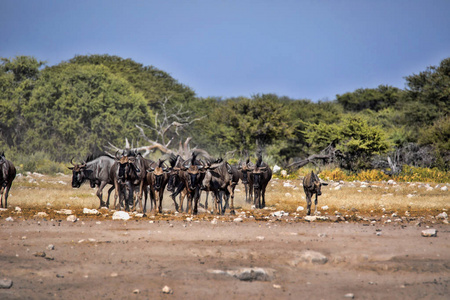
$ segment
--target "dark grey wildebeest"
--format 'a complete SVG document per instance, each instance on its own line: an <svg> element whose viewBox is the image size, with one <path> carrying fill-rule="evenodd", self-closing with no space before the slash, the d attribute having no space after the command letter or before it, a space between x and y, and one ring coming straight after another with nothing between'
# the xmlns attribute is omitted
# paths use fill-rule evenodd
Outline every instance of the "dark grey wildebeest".
<svg viewBox="0 0 450 300"><path fill-rule="evenodd" d="M184 187L187 193L187 212L196 215L198 211L198 203L200 196L200 189L205 173L204 167L204 163L197 159L197 153L193 152L191 159L184 163L181 169L180 176L181 180L184 181ZM174 196L178 195L182 191L178 189L174 194Z"/></svg>
<svg viewBox="0 0 450 300"><path fill-rule="evenodd" d="M16 169L13 163L5 158L4 152L3 152L1 153L0 154L0 184L1 208L7 208L7 202L8 196L12 183L16 176ZM5 203L3 207L3 204L3 196L5 199Z"/></svg>
<svg viewBox="0 0 450 300"><path fill-rule="evenodd" d="M235 214L234 205L234 193L235 187L239 180L239 174L237 169L229 164L227 161L220 161L206 166L207 171L202 182L202 189L206 191L212 191L215 200L214 207L214 213L219 213L224 214L227 207L229 203L229 199L231 196L230 214ZM225 195L225 203L222 207L222 195Z"/></svg>
<svg viewBox="0 0 450 300"><path fill-rule="evenodd" d="M246 203L252 203L253 199L253 183L252 179L249 175L254 168L254 164L248 159L247 158L246 162L239 162L237 169L239 173L239 176L243 184L244 184L246 196Z"/></svg>
<svg viewBox="0 0 450 300"><path fill-rule="evenodd" d="M110 176L110 171L115 161L114 158L104 153L100 153L95 155L91 155L81 164L77 164L73 163L73 159L70 161L73 166L68 168L72 171L72 188L78 188L88 179L92 188L98 187L96 194L99 199L100 203L99 209L104 206L109 207L109 203L110 195L114 187L112 178ZM109 188L107 200L106 204L103 200L103 189L107 184L111 184L113 186Z"/></svg>
<svg viewBox="0 0 450 300"><path fill-rule="evenodd" d="M311 172L311 173L306 175L303 180L303 186L306 197L307 207L307 215L310 215L311 211L311 206L312 202L311 198L315 193L315 215L317 212L318 196L322 195L321 190L321 186L324 185L329 185L326 183L321 182L318 176L312 171Z"/></svg>
<svg viewBox="0 0 450 300"><path fill-rule="evenodd" d="M255 167L251 171L250 176L253 183L254 201L255 208L265 208L265 194L266 188L268 184L272 177L272 171L268 165L262 161L262 157L263 156L259 155Z"/></svg>

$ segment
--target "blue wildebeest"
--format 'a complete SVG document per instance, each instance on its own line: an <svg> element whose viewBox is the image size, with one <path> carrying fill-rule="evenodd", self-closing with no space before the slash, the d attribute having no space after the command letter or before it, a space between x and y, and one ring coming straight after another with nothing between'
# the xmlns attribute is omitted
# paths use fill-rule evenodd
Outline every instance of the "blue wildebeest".
<svg viewBox="0 0 450 300"><path fill-rule="evenodd" d="M204 178L202 182L202 189L206 191L212 191L215 200L214 207L214 212L224 214L227 207L231 195L230 214L235 214L234 207L234 189L237 184L239 179L239 175L237 169L229 164L227 161L223 161L219 160L218 162L211 164L207 164L206 168L206 172ZM225 195L225 203L222 207L222 195Z"/></svg>
<svg viewBox="0 0 450 300"><path fill-rule="evenodd" d="M243 184L244 184L246 196L246 203L252 203L253 199L253 184L252 179L249 175L254 168L253 162L252 164L248 158L245 163L239 162L238 166L237 168L239 172L239 176Z"/></svg>
<svg viewBox="0 0 450 300"><path fill-rule="evenodd" d="M317 175L312 171L311 172L311 173L306 175L303 180L303 186L306 197L307 207L307 215L310 215L311 211L311 206L312 202L311 198L315 193L315 215L317 212L318 196L322 195L321 194L321 186L324 185L329 185L326 183L321 182Z"/></svg>
<svg viewBox="0 0 450 300"><path fill-rule="evenodd" d="M6 159L3 151L1 154L0 152L0 186L1 208L7 208L7 202L8 196L12 183L16 176L16 169L12 162ZM3 197L5 197L5 203L3 207L3 204Z"/></svg>
<svg viewBox="0 0 450 300"><path fill-rule="evenodd" d="M153 210L157 209L159 213L162 213L162 204L164 191L169 179L169 170L164 163L164 159L159 159L158 162L153 164L147 171L146 179L149 185L150 192L151 208ZM144 212L146 208L146 202L145 200ZM174 201L177 210L177 204L175 200ZM158 200L158 206L156 205Z"/></svg>
<svg viewBox="0 0 450 300"><path fill-rule="evenodd" d="M204 165L201 161L196 159L197 153L193 152L191 159L184 163L181 169L180 176L181 180L183 180L187 193L188 200L187 209L187 213L197 214L198 210L198 203L200 196L200 189L201 185L204 175Z"/></svg>
<svg viewBox="0 0 450 300"><path fill-rule="evenodd" d="M268 165L262 161L261 155L259 155L257 162L255 166L251 171L250 176L252 180L253 184L254 196L254 202L255 208L265 208L265 194L266 188L272 176L272 171Z"/></svg>
<svg viewBox="0 0 450 300"><path fill-rule="evenodd" d="M180 176L182 167L185 162L180 155L175 156L174 154L171 154L168 160L170 165L169 170L167 187L167 191L172 192L171 196L174 202L175 207L176 211L183 211L183 200L187 195L187 191L185 187L185 183ZM176 196L180 193L180 205L178 205L176 201Z"/></svg>
<svg viewBox="0 0 450 300"><path fill-rule="evenodd" d="M109 202L111 193L114 188L113 181L110 176L110 171L115 161L114 158L104 153L100 153L95 155L91 155L81 164L77 164L73 163L73 158L71 161L72 167L68 167L72 172L72 188L79 188L86 180L90 180L90 186L93 188L98 187L96 194L99 199L100 203L99 208L100 208L105 206L109 208ZM106 205L103 199L103 188L108 184L112 184L108 191L108 195Z"/></svg>
<svg viewBox="0 0 450 300"><path fill-rule="evenodd" d="M113 180L115 189L115 201L114 205L116 209L123 207L129 212L130 207L134 207L134 191L136 187L140 186L142 175L146 174L140 168L143 161L142 156L138 155L133 151L123 151L121 156L119 156L117 151L115 157L116 160L110 171L110 176Z"/></svg>

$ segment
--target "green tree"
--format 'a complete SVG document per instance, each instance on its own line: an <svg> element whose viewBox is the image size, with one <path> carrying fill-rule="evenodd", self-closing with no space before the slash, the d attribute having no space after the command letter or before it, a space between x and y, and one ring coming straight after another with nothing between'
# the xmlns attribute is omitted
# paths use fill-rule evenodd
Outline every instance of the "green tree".
<svg viewBox="0 0 450 300"><path fill-rule="evenodd" d="M357 112L368 109L375 111L378 111L390 107L394 106L401 97L403 91L397 88L391 86L385 85L381 85L374 89L357 89L356 91L343 94L344 95L337 95L337 102L343 106L346 111Z"/></svg>
<svg viewBox="0 0 450 300"><path fill-rule="evenodd" d="M450 116L446 116L439 119L435 121L433 125L425 128L420 131L419 140L419 145L429 145L433 146L437 160L435 165L441 169L450 170Z"/></svg>
<svg viewBox="0 0 450 300"><path fill-rule="evenodd" d="M339 157L343 168L353 171L361 169L367 169L371 167L371 160L374 155L378 155L384 153L389 149L389 145L382 129L378 127L368 125L368 122L357 116L350 116L343 119L342 123L336 124L310 124L304 133L307 141L310 144L313 151L320 151L330 144L335 145L336 150L339 150L341 154Z"/></svg>
<svg viewBox="0 0 450 300"><path fill-rule="evenodd" d="M93 65L79 65L63 63L57 66L44 69L41 74L41 78L36 84L29 102L23 109L24 118L28 124L28 129L25 136L25 143L22 147L25 152L31 153L37 150L42 150L50 153L55 160L60 161L67 160L74 156L79 157L84 157L89 153L103 148L109 142L119 145L123 145L125 136L131 140L138 140L139 133L134 124L150 122L153 117L143 96L135 91L133 87L125 80L111 73L109 69L103 66Z"/></svg>
<svg viewBox="0 0 450 300"><path fill-rule="evenodd" d="M14 148L18 147L21 143L26 128L22 113L22 107L28 103L34 86L40 75L40 69L45 63L32 57L22 56L18 56L12 59L0 58L0 134L1 140L7 147Z"/></svg>

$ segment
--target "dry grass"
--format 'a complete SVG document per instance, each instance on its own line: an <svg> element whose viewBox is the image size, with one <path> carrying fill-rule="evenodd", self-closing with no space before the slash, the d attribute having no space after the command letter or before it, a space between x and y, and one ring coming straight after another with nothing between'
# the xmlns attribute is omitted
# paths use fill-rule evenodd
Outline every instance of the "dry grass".
<svg viewBox="0 0 450 300"><path fill-rule="evenodd" d="M322 194L319 198L318 209L323 214L333 214L337 211L342 214L357 212L363 214L376 215L397 213L401 217L407 212L414 216L428 214L435 215L445 209L450 209L450 191L443 191L439 188L435 188L436 184L430 184L431 188L419 183L400 183L395 185L379 182L363 185L357 182L345 182L344 184L332 183L327 186L322 187ZM95 195L96 189L91 189L88 184L84 184L80 189L71 188L71 175L47 176L29 175L16 178L13 184L9 199L9 207L15 208L15 206L33 208L41 207L54 209L65 208L97 208L100 203ZM298 206L304 207L305 211L298 213L302 215L306 214L306 203L301 180L292 180L272 179L267 189L266 196L266 205L272 210L283 210L287 212L295 212ZM251 205L244 202L245 194L243 185L239 184L236 190L235 207L247 210L251 210ZM173 210L173 203L167 196L164 202L164 208ZM104 200L106 200L107 188L104 188ZM113 203L114 191L111 195L111 204ZM328 210L322 210L322 206L328 206ZM203 197L201 202L205 202Z"/></svg>

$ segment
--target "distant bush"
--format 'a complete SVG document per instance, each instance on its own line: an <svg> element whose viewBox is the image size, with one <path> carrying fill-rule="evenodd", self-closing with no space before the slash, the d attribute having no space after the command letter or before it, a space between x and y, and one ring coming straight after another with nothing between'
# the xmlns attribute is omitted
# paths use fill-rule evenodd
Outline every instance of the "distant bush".
<svg viewBox="0 0 450 300"><path fill-rule="evenodd" d="M15 164L18 173L29 172L35 172L50 175L54 175L58 173L62 173L67 174L71 172L68 169L66 164L56 162L51 160L48 154L44 152L37 152L30 155L23 155L17 154L13 163Z"/></svg>

